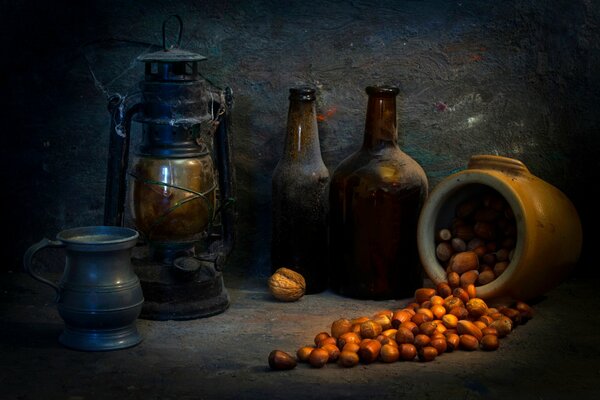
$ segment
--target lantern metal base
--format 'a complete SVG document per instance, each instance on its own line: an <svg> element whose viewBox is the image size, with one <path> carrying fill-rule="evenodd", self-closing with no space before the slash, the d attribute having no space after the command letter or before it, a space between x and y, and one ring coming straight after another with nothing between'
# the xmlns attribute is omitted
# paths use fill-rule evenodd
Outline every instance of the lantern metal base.
<svg viewBox="0 0 600 400"><path fill-rule="evenodd" d="M207 317L221 313L229 307L230 301L229 296L225 288L222 273L216 270L212 263L197 261L200 265L196 270L186 271L172 265L160 263L147 259L133 259L132 261L137 275L139 276L144 296L144 304L139 318L154 320L186 320Z"/></svg>

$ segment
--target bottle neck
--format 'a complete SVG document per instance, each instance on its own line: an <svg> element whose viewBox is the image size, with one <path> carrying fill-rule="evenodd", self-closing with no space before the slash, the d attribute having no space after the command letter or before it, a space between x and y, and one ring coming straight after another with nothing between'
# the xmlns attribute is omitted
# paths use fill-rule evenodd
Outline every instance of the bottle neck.
<svg viewBox="0 0 600 400"><path fill-rule="evenodd" d="M284 151L284 158L294 161L300 161L312 158L316 156L320 157L320 152L318 132L316 117L316 108L314 100L309 100L291 99L288 113L287 128Z"/></svg>
<svg viewBox="0 0 600 400"><path fill-rule="evenodd" d="M397 147L397 132L396 109L396 93L385 92L381 93L369 93L366 117L363 149L375 150L391 146Z"/></svg>

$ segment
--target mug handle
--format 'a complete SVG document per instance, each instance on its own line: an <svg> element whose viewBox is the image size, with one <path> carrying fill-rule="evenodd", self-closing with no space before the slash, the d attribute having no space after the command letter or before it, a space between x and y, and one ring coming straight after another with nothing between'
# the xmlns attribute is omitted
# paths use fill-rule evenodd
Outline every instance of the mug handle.
<svg viewBox="0 0 600 400"><path fill-rule="evenodd" d="M39 242L31 246L26 252L24 256L24 267L25 271L31 275L35 279L39 281L52 287L56 292L56 296L55 301L58 301L60 296L60 289L58 285L51 281L41 276L34 271L32 267L32 263L34 255L39 251L47 247L54 248L58 248L65 247L64 243L60 241L52 241L48 239L44 238Z"/></svg>

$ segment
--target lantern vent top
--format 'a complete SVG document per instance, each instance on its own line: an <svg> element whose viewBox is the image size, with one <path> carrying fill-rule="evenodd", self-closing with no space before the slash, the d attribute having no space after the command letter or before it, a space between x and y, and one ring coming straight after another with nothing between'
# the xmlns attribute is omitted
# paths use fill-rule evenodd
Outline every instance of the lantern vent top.
<svg viewBox="0 0 600 400"><path fill-rule="evenodd" d="M163 49L155 52L140 55L137 60L146 64L146 76L147 80L194 80L198 78L198 70L197 63L207 59L205 56L179 48L183 30L183 23L181 17L177 15L173 15L163 21L162 29L163 45ZM176 43L168 47L166 39L166 25L170 18L174 18L178 21L179 27Z"/></svg>

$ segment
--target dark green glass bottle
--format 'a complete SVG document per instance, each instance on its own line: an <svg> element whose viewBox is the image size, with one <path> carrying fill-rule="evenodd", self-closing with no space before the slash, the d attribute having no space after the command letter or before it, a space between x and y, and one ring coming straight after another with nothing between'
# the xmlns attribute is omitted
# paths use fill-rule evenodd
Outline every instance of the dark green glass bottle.
<svg viewBox="0 0 600 400"><path fill-rule="evenodd" d="M328 237L327 228L329 172L322 159L316 117L315 90L311 88L290 88L287 129L283 154L274 171L272 178L272 228L271 263L273 272L280 267L286 267L296 271L303 275L307 284L306 293L318 293L328 288Z"/></svg>

